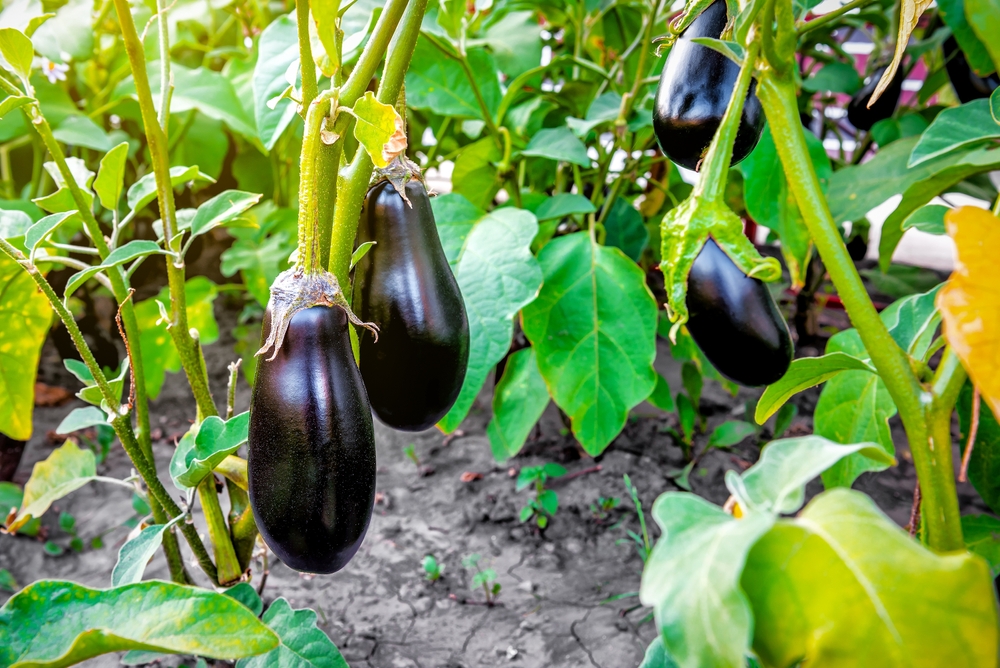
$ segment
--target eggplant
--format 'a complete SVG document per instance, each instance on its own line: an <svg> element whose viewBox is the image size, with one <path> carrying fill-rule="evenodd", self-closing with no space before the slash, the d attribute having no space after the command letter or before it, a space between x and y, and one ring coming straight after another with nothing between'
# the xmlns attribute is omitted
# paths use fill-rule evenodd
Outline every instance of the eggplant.
<svg viewBox="0 0 1000 668"><path fill-rule="evenodd" d="M867 107L868 102L887 68L884 66L877 69L866 79L862 88L855 93L848 105L847 116L850 123L857 129L867 131L871 129L877 122L891 117L895 111L901 95L904 78L903 68L899 67L889 85L883 93L871 108Z"/></svg>
<svg viewBox="0 0 1000 668"><path fill-rule="evenodd" d="M748 386L768 385L778 380L785 374L792 360L794 349L788 328L766 285L758 279L746 276L710 237L699 254L689 273L686 303L690 314L687 326L690 334L709 360L723 376L737 383Z"/></svg>
<svg viewBox="0 0 1000 668"><path fill-rule="evenodd" d="M355 310L363 320L376 322L380 329L377 342L370 332L362 332L360 340L360 368L375 415L386 425L400 430L417 431L429 428L447 414L459 395L465 376L469 353L469 326L463 298L442 247L426 189L419 180L411 180L404 186L409 205L388 181L377 184L367 195L359 224L358 242L375 241L374 245L358 263L355 278Z"/></svg>
<svg viewBox="0 0 1000 668"><path fill-rule="evenodd" d="M979 77L970 67L964 53L953 36L949 36L942 44L948 77L959 99L963 104L975 100L989 97L1000 84L1000 77L996 71L985 78Z"/></svg>
<svg viewBox="0 0 1000 668"><path fill-rule="evenodd" d="M376 457L372 418L366 391L353 357L346 312L340 307L314 306L293 314L281 345L272 361L262 357L257 368L251 403L248 445L249 497L258 528L267 545L287 566L302 572L326 574L341 570L359 549L370 522L375 495ZM263 341L271 329L271 309L264 314Z"/></svg>
<svg viewBox="0 0 1000 668"><path fill-rule="evenodd" d="M688 169L697 170L723 118L739 74L739 66L718 52L690 40L699 37L719 38L727 22L726 0L716 0L682 32L667 56L658 85L653 113L653 126L662 151L675 163ZM757 144L765 124L765 116L755 92L756 82L751 81L733 151L731 164L735 165L746 157Z"/></svg>

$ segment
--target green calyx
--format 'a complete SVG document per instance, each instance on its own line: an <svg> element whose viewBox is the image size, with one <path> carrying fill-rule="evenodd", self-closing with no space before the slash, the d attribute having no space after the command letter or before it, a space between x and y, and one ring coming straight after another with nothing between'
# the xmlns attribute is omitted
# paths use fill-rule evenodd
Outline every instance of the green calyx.
<svg viewBox="0 0 1000 668"><path fill-rule="evenodd" d="M710 236L746 275L768 282L776 280L782 275L778 259L762 257L743 231L743 224L739 217L720 200L697 197L690 197L668 213L661 222L661 271L663 272L667 297L667 314L672 323L670 336L673 340L681 325L687 322L689 316L686 303L688 274L705 243Z"/></svg>

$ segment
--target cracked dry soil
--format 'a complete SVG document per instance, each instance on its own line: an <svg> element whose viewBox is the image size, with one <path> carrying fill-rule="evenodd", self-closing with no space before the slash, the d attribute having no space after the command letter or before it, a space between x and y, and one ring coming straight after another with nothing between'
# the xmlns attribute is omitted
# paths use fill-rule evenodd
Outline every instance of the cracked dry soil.
<svg viewBox="0 0 1000 668"><path fill-rule="evenodd" d="M285 596L294 606L315 608L319 625L337 644L353 668L468 668L487 666L630 668L638 665L656 630L635 595L643 564L626 531L642 531L621 475L629 474L646 509L651 539L660 533L648 513L656 496L678 488L675 476L685 463L681 451L663 429L677 420L644 403L635 409L624 431L596 462L581 454L551 403L523 453L501 467L494 462L484 430L490 415L490 382L456 438L446 439L434 429L420 434L397 433L375 422L378 457L377 504L363 548L343 571L329 576L302 576L272 559L263 597L266 603ZM48 557L38 539L0 535L0 568L8 568L21 586L41 578L71 579L93 587L109 587L111 570L129 530L121 524L133 514L129 493L118 487L92 483L55 504L43 520L49 538L65 546L70 537L58 528L59 511L72 512L87 550ZM543 534L517 519L530 494L514 491L516 469L548 461L561 462L571 473L600 468L550 485L559 493L559 512ZM898 418L893 424L900 465L880 474L865 474L854 486L868 493L900 526L908 523L915 475ZM183 375L169 373L166 386L152 408L157 462L165 481L174 440L187 429L194 410ZM693 491L721 505L728 495L723 482L726 469L739 470L757 460L760 446L772 437L770 425L732 449L708 451L689 477ZM696 437L695 452L700 452L713 428L727 419L746 419L745 407L760 391L743 389L734 399L716 383L706 382L702 404L708 428ZM35 431L14 480L26 482L34 463L47 457L55 445L47 435L80 401L35 411ZM235 358L232 334L236 310L216 304L222 339L205 350L215 397L225 397L226 365ZM482 555L482 567L494 569L502 589L496 606L486 607L482 590L470 590L471 574L461 561L473 552ZM65 371L51 342L45 347L38 381L77 391L76 381ZM818 390L796 396L799 414L788 435L810 433ZM675 391L681 388L680 369L661 340L656 365ZM132 469L122 449L115 444L98 474L122 478ZM958 485L963 512L982 512L986 509L969 485ZM589 508L600 497L619 497L622 503L604 519L597 519ZM426 581L420 562L430 553L442 564L443 578L433 583ZM167 578L165 559L158 553L146 569L146 578ZM238 412L248 408L250 392L242 376L236 403ZM429 475L423 475L402 450L411 443ZM117 666L120 658L112 654L88 662L88 666ZM103 548L90 549L90 538L105 533ZM253 583L261 582L260 562L255 559ZM808 489L810 497L822 489L816 481ZM184 661L173 657L163 663L176 666ZM197 510L195 520L204 533L204 523ZM189 573L199 578L197 566L189 565ZM10 596L0 592L0 604Z"/></svg>

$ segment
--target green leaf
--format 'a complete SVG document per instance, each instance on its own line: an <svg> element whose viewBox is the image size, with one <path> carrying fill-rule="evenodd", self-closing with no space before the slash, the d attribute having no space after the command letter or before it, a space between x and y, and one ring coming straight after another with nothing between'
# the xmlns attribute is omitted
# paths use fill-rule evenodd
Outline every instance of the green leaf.
<svg viewBox="0 0 1000 668"><path fill-rule="evenodd" d="M108 423L108 416L100 409L94 406L86 406L88 407L77 408L72 411L64 418L55 431L56 434L68 434L91 427Z"/></svg>
<svg viewBox="0 0 1000 668"><path fill-rule="evenodd" d="M940 278L936 272L919 267L905 265L893 264L884 271L880 269L864 269L859 272L864 278L871 282L874 289L894 299L898 299L923 292L940 283Z"/></svg>
<svg viewBox="0 0 1000 668"><path fill-rule="evenodd" d="M495 59L498 69L508 77L508 81L538 66L541 61L543 46L541 39L542 28L535 11L511 11L498 20L490 24L480 39L469 40L470 45L485 44Z"/></svg>
<svg viewBox="0 0 1000 668"><path fill-rule="evenodd" d="M709 438L706 448L727 448L738 444L748 437L756 434L756 428L751 424L747 422L738 420L731 420L721 424L714 429Z"/></svg>
<svg viewBox="0 0 1000 668"><path fill-rule="evenodd" d="M24 243L32 254L45 239L50 234L61 224L72 216L76 211L71 212L64 212L52 214L43 218L33 225L25 232Z"/></svg>
<svg viewBox="0 0 1000 668"><path fill-rule="evenodd" d="M997 93L997 90L994 90L990 97L991 115L996 123L1000 124L1000 94Z"/></svg>
<svg viewBox="0 0 1000 668"><path fill-rule="evenodd" d="M375 166L379 168L385 168L388 164L390 156L386 149L397 133L397 128L402 126L402 120L393 106L381 103L371 91L366 91L365 95L355 103L353 110L356 121L354 127L354 136L370 156ZM405 135L403 145L405 149Z"/></svg>
<svg viewBox="0 0 1000 668"><path fill-rule="evenodd" d="M462 19L465 17L467 4L465 0L440 0L437 15L437 24L442 28L453 38L457 39L461 31L462 25Z"/></svg>
<svg viewBox="0 0 1000 668"><path fill-rule="evenodd" d="M127 191L127 205L134 211L139 211L157 198L155 176L152 172L137 180ZM170 168L171 183L174 189L187 183L200 180L214 182L212 178L200 172L197 166L176 166Z"/></svg>
<svg viewBox="0 0 1000 668"><path fill-rule="evenodd" d="M675 410L675 406L669 385L662 375L657 373L656 384L653 390L646 400L655 407L667 412L671 412Z"/></svg>
<svg viewBox="0 0 1000 668"><path fill-rule="evenodd" d="M798 412L798 407L794 404L786 403L779 410L775 419L773 434L774 438L781 438L791 425Z"/></svg>
<svg viewBox="0 0 1000 668"><path fill-rule="evenodd" d="M225 594L238 601L253 612L257 617L263 612L263 602L253 586L248 582L241 582L236 585L225 590Z"/></svg>
<svg viewBox="0 0 1000 668"><path fill-rule="evenodd" d="M112 141L105 131L87 116L80 114L73 114L61 122L53 131L53 136L59 141L68 145L86 148L102 152L110 151L113 147Z"/></svg>
<svg viewBox="0 0 1000 668"><path fill-rule="evenodd" d="M339 52L336 38L338 27L337 23L339 3L331 2L319 2L311 4L310 9L315 25L315 31L323 47L325 54L315 53L313 57L325 77L333 77L337 72L337 68L333 62Z"/></svg>
<svg viewBox="0 0 1000 668"><path fill-rule="evenodd" d="M51 319L51 310L47 299L38 289L31 277L18 263L0 254L0 324L0 386L0 432L15 440L27 441L33 435L32 414L34 402L34 387L41 349L47 335Z"/></svg>
<svg viewBox="0 0 1000 668"><path fill-rule="evenodd" d="M263 195L235 190L226 190L199 206L190 226L192 237L203 234L219 226L227 223L258 203Z"/></svg>
<svg viewBox="0 0 1000 668"><path fill-rule="evenodd" d="M909 158L908 167L913 167L961 148L995 139L1000 138L1000 125L992 121L989 99L980 99L952 108L946 108L940 112L920 137Z"/></svg>
<svg viewBox="0 0 1000 668"><path fill-rule="evenodd" d="M453 193L463 196L475 206L483 208L490 206L499 187L500 180L494 164L503 158L492 138L487 137L466 146L456 159L452 177Z"/></svg>
<svg viewBox="0 0 1000 668"><path fill-rule="evenodd" d="M16 517L8 526L8 530L13 531L27 523L30 518L42 516L52 503L85 485L96 477L96 462L94 453L89 449L80 449L73 440L69 439L45 460L35 464L31 476L25 485L22 505L19 509Z"/></svg>
<svg viewBox="0 0 1000 668"><path fill-rule="evenodd" d="M609 91L596 98L590 105L583 120L571 117L566 119L567 124L577 136L583 138L596 127L602 124L617 120L621 109L622 98L619 94Z"/></svg>
<svg viewBox="0 0 1000 668"><path fill-rule="evenodd" d="M976 35L985 46L993 63L994 69L1000 70L1000 40L996 39L1000 31L1000 0L965 0L965 13L968 21Z"/></svg>
<svg viewBox="0 0 1000 668"><path fill-rule="evenodd" d="M170 469L171 476L178 488L183 489L195 487L226 457L232 454L247 441L249 418L249 412L245 412L226 420L214 415L206 418L197 429L193 428L188 434L193 434L192 438L184 438L178 445L171 460Z"/></svg>
<svg viewBox="0 0 1000 668"><path fill-rule="evenodd" d="M781 520L754 547L747 559L741 583L752 606L755 619L753 649L767 666L832 665L837 657L856 657L863 647L865 665L892 667L987 666L996 662L998 629L995 596L986 562L969 554L936 555L909 537L862 493L837 488L817 496L797 518Z"/></svg>
<svg viewBox="0 0 1000 668"><path fill-rule="evenodd" d="M631 203L620 197L614 201L604 223L606 231L605 245L619 248L631 259L638 262L649 239L649 232L644 224L642 216Z"/></svg>
<svg viewBox="0 0 1000 668"><path fill-rule="evenodd" d="M0 118L2 118L11 112L32 102L32 97L13 95L5 98L0 104Z"/></svg>
<svg viewBox="0 0 1000 668"><path fill-rule="evenodd" d="M348 664L336 646L316 624L317 614L311 609L293 610L286 599L278 598L270 606L261 620L279 637L280 645L268 653L252 658L241 659L237 664L237 668L267 668L274 666L301 668L348 668Z"/></svg>
<svg viewBox="0 0 1000 668"><path fill-rule="evenodd" d="M286 232L282 231L275 234L269 234L264 239L246 238L238 239L231 247L222 253L220 270L224 276L231 276L238 272L242 274L248 291L257 300L261 307L266 307L270 294L270 286L281 271L288 268L288 258L295 246Z"/></svg>
<svg viewBox="0 0 1000 668"><path fill-rule="evenodd" d="M526 148L521 151L522 155L538 157L575 164L585 167L590 167L591 161L587 153L587 148L567 126L543 129L533 136Z"/></svg>
<svg viewBox="0 0 1000 668"><path fill-rule="evenodd" d="M936 307L937 294L944 284L940 284L927 292L913 295L898 300L882 311L880 316L893 338L906 353L918 359L923 359L933 340L942 318Z"/></svg>
<svg viewBox="0 0 1000 668"><path fill-rule="evenodd" d="M939 14L951 31L971 68L981 76L986 76L995 69L985 45L980 41L966 17L964 0L938 0Z"/></svg>
<svg viewBox="0 0 1000 668"><path fill-rule="evenodd" d="M679 668L678 664L670 657L663 645L663 641L662 636L658 635L647 648L642 662L638 668Z"/></svg>
<svg viewBox="0 0 1000 668"><path fill-rule="evenodd" d="M144 582L105 590L91 589L71 582L39 581L30 585L14 596L0 609L0 665L60 668L110 652L136 649L197 655L230 660L270 651L279 644L276 635L242 605L229 597L203 589L156 581Z"/></svg>
<svg viewBox="0 0 1000 668"><path fill-rule="evenodd" d="M359 245L352 254L350 268L353 269L356 265L371 249L378 242L372 241L366 241Z"/></svg>
<svg viewBox="0 0 1000 668"><path fill-rule="evenodd" d="M596 245L585 231L557 238L542 248L538 259L544 274L544 283L538 298L525 308L522 315L524 332L536 350L539 369L554 400L571 418L574 433L589 454L596 455L602 452L623 427L632 408L650 395L655 387L657 374L653 368L657 314L656 303L646 286L644 272L617 249Z"/></svg>
<svg viewBox="0 0 1000 668"><path fill-rule="evenodd" d="M74 365L86 372L86 376L76 375L86 386L76 394L81 399L95 406L105 408L103 395L100 389L83 364L77 360L65 359L63 364L72 371ZM117 401L120 401L129 367L129 360L127 357L121 361L117 375L108 379L109 386Z"/></svg>
<svg viewBox="0 0 1000 668"><path fill-rule="evenodd" d="M9 515L12 509L16 509L21 507L23 498L23 491L18 485L8 482L0 481L0 517L5 518ZM36 537L41 527L41 523L40 518L34 518L19 528L16 532L20 535L32 537Z"/></svg>
<svg viewBox="0 0 1000 668"><path fill-rule="evenodd" d="M676 400L676 408L682 430L685 443L690 445L694 432L694 426L698 416L696 410L688 396L685 394L678 393Z"/></svg>
<svg viewBox="0 0 1000 668"><path fill-rule="evenodd" d="M272 150L281 135L297 116L295 104L287 99L281 99L273 109L268 106L268 102L282 93L290 85L285 76L291 65L299 59L296 22L290 17L284 14L268 25L261 34L258 43L258 56L253 72L252 83L254 103L254 111L259 138L267 151Z"/></svg>
<svg viewBox="0 0 1000 668"><path fill-rule="evenodd" d="M862 80L853 64L834 60L816 71L802 83L803 90L813 93L822 92L843 93L851 96L861 88Z"/></svg>
<svg viewBox="0 0 1000 668"><path fill-rule="evenodd" d="M813 435L803 437L771 441L763 450L759 461L741 475L729 470L725 479L727 488L737 498L744 513L764 512L774 514L789 514L798 511L804 503L806 484L841 461L855 453L871 456L884 465L890 465L894 461L875 443L858 443L842 445L819 436Z"/></svg>
<svg viewBox="0 0 1000 668"><path fill-rule="evenodd" d="M532 429L540 418L549 402L548 390L538 369L534 348L529 347L509 355L502 377L494 390L493 399L493 417L487 426L487 433L494 458L501 463L518 454Z"/></svg>
<svg viewBox="0 0 1000 668"><path fill-rule="evenodd" d="M738 168L744 176L744 198L748 212L753 220L777 233L781 241L781 249L791 274L793 286L803 286L813 244L811 237L786 179L769 126L767 125L757 146ZM811 133L805 133L806 141L813 166L824 189L833 172L830 160L820 140Z"/></svg>
<svg viewBox="0 0 1000 668"><path fill-rule="evenodd" d="M439 235L464 299L468 316L470 333L470 350L467 371L459 397L449 412L439 423L439 427L447 433L454 431L465 417L492 369L508 351L513 333L513 319L522 308L536 297L542 280L541 269L529 249L538 227L535 217L527 211L511 208L500 208L488 214L478 211L459 195L451 194L432 199ZM467 219L470 213L477 217Z"/></svg>
<svg viewBox="0 0 1000 668"><path fill-rule="evenodd" d="M987 401L981 401L978 426L975 441L969 462L968 473L969 479L985 503L995 513L1000 512L1000 427ZM971 383L967 382L960 393L956 408L958 412L962 443L968 442L972 410L973 392Z"/></svg>
<svg viewBox="0 0 1000 668"><path fill-rule="evenodd" d="M34 55L34 48L30 39L19 30L10 27L0 29L0 52L6 62L23 81L29 81L32 63Z"/></svg>
<svg viewBox="0 0 1000 668"><path fill-rule="evenodd" d="M178 521L185 521L182 514L167 524L156 524L146 527L135 537L127 541L120 549L117 561L112 571L111 580L112 587L133 584L141 581L146 566L158 550L162 542L163 533Z"/></svg>
<svg viewBox="0 0 1000 668"><path fill-rule="evenodd" d="M165 322L161 322L160 310L157 301L165 305L170 303L169 288L165 286L156 297L139 302L135 307L136 317L139 324L142 355L145 371L147 394L154 399L158 396L164 382L166 371L175 372L181 369L181 361ZM213 303L218 293L218 287L206 278L200 276L189 279L185 285L188 325L199 332L199 340L202 345L209 345L219 338L218 325L213 314Z"/></svg>
<svg viewBox="0 0 1000 668"><path fill-rule="evenodd" d="M660 496L653 505L652 515L663 530L644 567L639 597L643 605L654 607L657 625L666 649L680 667L691 668L706 666L741 666L750 644L754 619L739 582L747 555L758 539L768 531L774 522L773 516L765 513L755 513L738 520L707 501L688 493L668 492Z"/></svg>
<svg viewBox="0 0 1000 668"><path fill-rule="evenodd" d="M786 373L780 380L766 388L755 409L755 421L761 425L783 406L792 396L806 389L823 383L843 371L852 370L865 371L875 374L876 370L867 362L842 352L834 352L818 357L794 359Z"/></svg>
<svg viewBox="0 0 1000 668"><path fill-rule="evenodd" d="M570 215L594 213L596 210L590 200L582 195L574 193L559 193L545 199L537 208L534 213L540 222L551 220L560 220Z"/></svg>
<svg viewBox="0 0 1000 668"><path fill-rule="evenodd" d="M444 56L423 34L418 40L405 81L405 86L408 106L417 109L425 109L439 115L485 120L472 87L463 68L456 60ZM467 54L470 68L491 116L495 118L502 96L493 57L484 48L469 48Z"/></svg>
<svg viewBox="0 0 1000 668"><path fill-rule="evenodd" d="M846 370L830 379L824 387L814 413L814 433L844 445L862 442L875 442L880 444L888 456L894 456L895 452L888 421L897 411L886 386L879 376L866 370ZM849 487L862 472L884 470L887 466L860 453L840 461L823 474L824 485L828 488L840 486ZM868 360L868 355L855 329L840 332L829 339L826 354L841 352L859 359Z"/></svg>
<svg viewBox="0 0 1000 668"><path fill-rule="evenodd" d="M64 296L68 297L78 288L97 273L134 260L151 255L165 253L158 243L150 240L133 240L117 248L108 255L102 263L80 271L72 275L68 281L64 290Z"/></svg>
<svg viewBox="0 0 1000 668"><path fill-rule="evenodd" d="M29 214L23 211L14 209L0 209L0 238L9 240L24 236L29 228L33 225L33 219ZM9 207L9 202L4 204Z"/></svg>
<svg viewBox="0 0 1000 668"><path fill-rule="evenodd" d="M990 567L991 575L994 579L1000 574L1000 519L989 515L979 514L962 516L961 521L964 540L968 550L986 560Z"/></svg>
<svg viewBox="0 0 1000 668"><path fill-rule="evenodd" d="M109 151L101 160L99 170L93 185L103 207L109 210L116 211L123 187L124 172L127 162L129 146L128 142L122 142Z"/></svg>
<svg viewBox="0 0 1000 668"><path fill-rule="evenodd" d="M20 587L8 569L0 569L0 591L4 591L10 593L15 593Z"/></svg>
<svg viewBox="0 0 1000 668"><path fill-rule="evenodd" d="M51 213L75 212L79 209L68 187L61 187L56 192L32 200L37 206ZM82 193L84 200L89 208L92 204L93 200L93 196L89 189L85 189Z"/></svg>
<svg viewBox="0 0 1000 668"><path fill-rule="evenodd" d="M558 496L556 492L550 489L546 489L539 493L537 499L543 510L550 515L556 515L558 508Z"/></svg>
<svg viewBox="0 0 1000 668"><path fill-rule="evenodd" d="M944 235L946 232L944 216L951 208L944 205L930 204L921 207L908 216L903 222L902 227L904 231L911 228L914 228L926 233L938 235Z"/></svg>
<svg viewBox="0 0 1000 668"><path fill-rule="evenodd" d="M50 19L33 25L29 23L29 30L35 28L33 39L37 52L55 62L75 60L82 62L89 60L94 54L95 36L97 29L94 25L93 6L90 0L70 0L66 4L52 6L58 8Z"/></svg>

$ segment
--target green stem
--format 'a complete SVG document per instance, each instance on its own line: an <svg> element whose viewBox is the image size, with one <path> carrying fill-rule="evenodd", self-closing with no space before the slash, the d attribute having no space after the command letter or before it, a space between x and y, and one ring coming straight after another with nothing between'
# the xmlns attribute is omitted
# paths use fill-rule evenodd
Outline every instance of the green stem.
<svg viewBox="0 0 1000 668"><path fill-rule="evenodd" d="M244 572L249 565L258 531L250 504L248 493L230 480L226 478L226 483L230 499L229 528L232 541L240 568Z"/></svg>
<svg viewBox="0 0 1000 668"><path fill-rule="evenodd" d="M319 264L324 267L329 266L329 261L332 230L338 193L340 165L343 153L343 142L338 141L331 145L327 145L321 142L316 160L316 203L319 231Z"/></svg>
<svg viewBox="0 0 1000 668"><path fill-rule="evenodd" d="M865 7L876 2L878 0L851 0L851 1L832 11L800 25L798 29L798 35L801 36L810 31L823 26L837 19L841 16L856 9Z"/></svg>
<svg viewBox="0 0 1000 668"><path fill-rule="evenodd" d="M159 45L161 69L160 81L161 85L160 94L160 104L158 118L159 124L164 133L167 132L169 120L169 111L171 95L169 33L166 17L167 10L163 0L157 0L157 16L159 31Z"/></svg>
<svg viewBox="0 0 1000 668"><path fill-rule="evenodd" d="M301 73L302 89L302 109L307 111L318 93L316 69L311 50L311 43L309 33L309 0L295 0Z"/></svg>
<svg viewBox="0 0 1000 668"><path fill-rule="evenodd" d="M342 171L331 241L329 269L337 278L349 301L351 289L349 281L350 260L352 256L360 213L374 165L365 151L359 149L351 165ZM411 0L399 24L400 28L389 47L382 79L377 92L377 99L384 104L394 104L400 93L405 75L419 34L427 0Z"/></svg>
<svg viewBox="0 0 1000 668"><path fill-rule="evenodd" d="M694 189L694 196L711 201L723 201L728 172L745 102L758 52L758 45L754 42L747 50L744 63L740 70L731 98L714 138L707 151L702 163L703 167L700 177Z"/></svg>
<svg viewBox="0 0 1000 668"><path fill-rule="evenodd" d="M84 363L92 375L107 405L117 411L119 399L112 390L104 374L89 348L72 314L63 303L48 282L31 262L18 250L5 240L0 237L0 251L19 264L26 271L49 301L51 306L66 328ZM119 414L110 422L123 446L150 493L151 500L155 499L167 513L167 519L172 519L182 513L158 478L154 464L145 454L134 434L128 413ZM214 582L216 575L215 568L193 526L182 529L201 566Z"/></svg>
<svg viewBox="0 0 1000 668"><path fill-rule="evenodd" d="M810 159L798 114L795 83L790 75L782 77L768 67L761 75L757 91L767 116L784 171L791 176L788 181L811 236L850 318L888 390L903 420L922 491L929 546L940 552L962 549L960 519L949 454L947 467L939 447L937 453L926 423L924 391L912 369L907 355L893 340L869 298L832 216Z"/></svg>
<svg viewBox="0 0 1000 668"><path fill-rule="evenodd" d="M331 99L336 99L336 91L328 91L311 102L308 107L300 157L300 169L298 231L299 264L310 272L316 272L320 266L319 229L319 213L316 201L316 193L319 182L317 178L317 162L319 147L321 143L321 130L323 122L330 110Z"/></svg>
<svg viewBox="0 0 1000 668"><path fill-rule="evenodd" d="M136 31L128 0L114 0L126 50L132 71L148 146L154 170L159 208L164 227L165 244L169 250L179 254L181 235L177 235L174 197L169 172L168 144L163 128L159 125L148 79L143 46ZM204 416L217 415L217 410L208 385L207 376L201 372L200 356L197 345L190 333L187 320L184 264L179 255L165 256L171 303L171 320L168 327L200 412Z"/></svg>
<svg viewBox="0 0 1000 668"><path fill-rule="evenodd" d="M215 483L215 475L210 473L197 487L198 497L203 509L210 538L214 548L218 580L221 585L227 585L239 579L243 572L239 564L232 541L227 523L222 511Z"/></svg>

